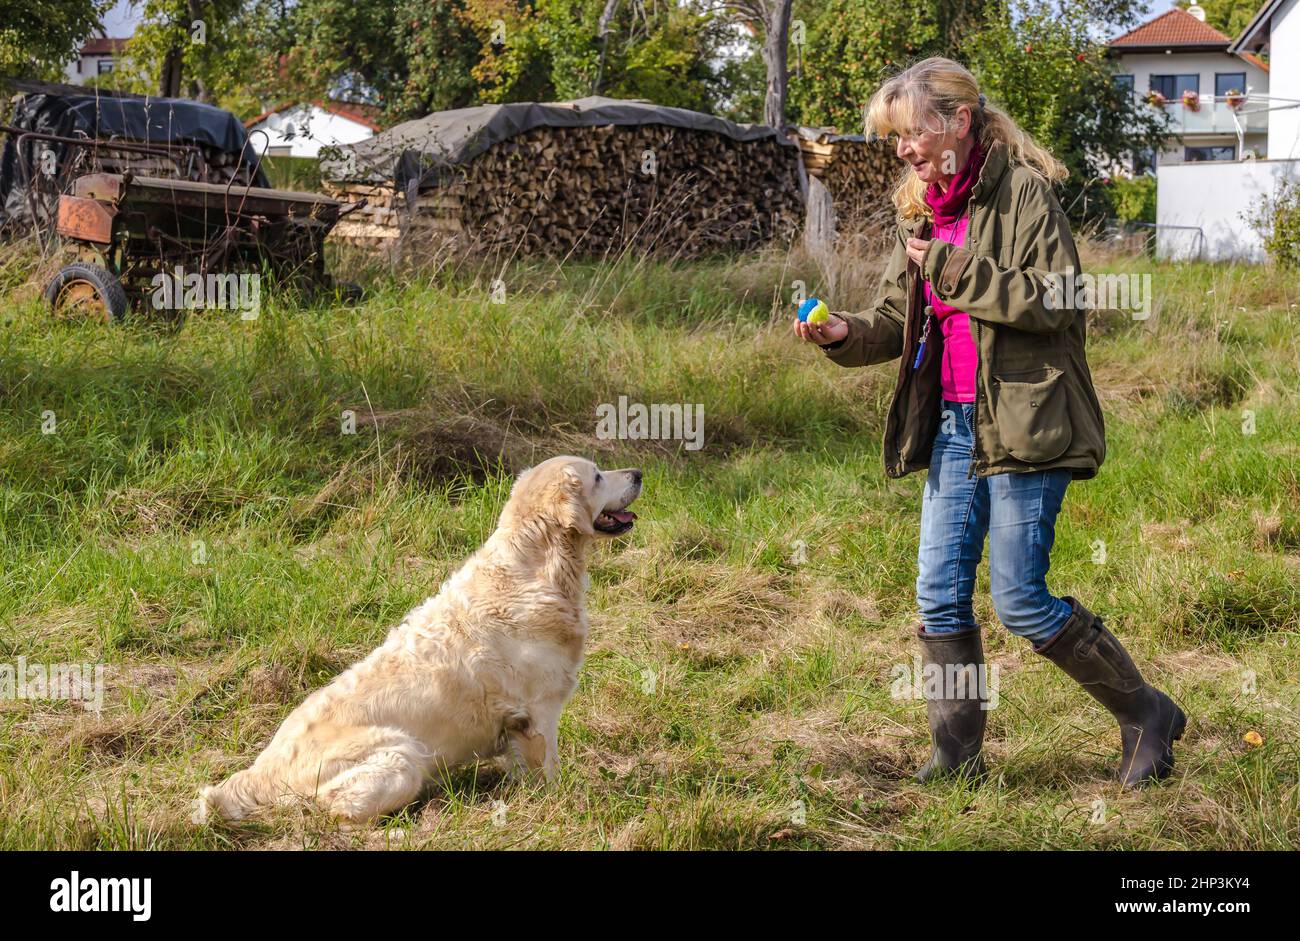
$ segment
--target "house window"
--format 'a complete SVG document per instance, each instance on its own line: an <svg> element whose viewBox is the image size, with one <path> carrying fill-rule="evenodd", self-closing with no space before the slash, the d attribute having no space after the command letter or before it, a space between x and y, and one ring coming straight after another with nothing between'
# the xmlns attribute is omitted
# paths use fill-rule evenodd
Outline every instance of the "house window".
<svg viewBox="0 0 1300 941"><path fill-rule="evenodd" d="M111 58L99 59L97 65L97 70L100 75L112 73L114 69L114 62Z"/></svg>
<svg viewBox="0 0 1300 941"><path fill-rule="evenodd" d="M1120 74L1112 76L1112 80L1116 88L1129 95L1133 93L1135 86L1135 77L1131 74Z"/></svg>
<svg viewBox="0 0 1300 941"><path fill-rule="evenodd" d="M1246 89L1246 76L1244 72L1234 73L1215 73L1215 98L1222 98L1230 92L1244 93Z"/></svg>
<svg viewBox="0 0 1300 941"><path fill-rule="evenodd" d="M1231 161L1236 159L1236 145L1212 145L1208 146L1189 146L1185 148L1185 154L1184 158L1186 162L1219 161Z"/></svg>
<svg viewBox="0 0 1300 941"><path fill-rule="evenodd" d="M1185 91L1199 92L1200 74L1160 75L1152 74L1150 78L1150 90L1159 94L1167 100L1172 101L1180 99Z"/></svg>

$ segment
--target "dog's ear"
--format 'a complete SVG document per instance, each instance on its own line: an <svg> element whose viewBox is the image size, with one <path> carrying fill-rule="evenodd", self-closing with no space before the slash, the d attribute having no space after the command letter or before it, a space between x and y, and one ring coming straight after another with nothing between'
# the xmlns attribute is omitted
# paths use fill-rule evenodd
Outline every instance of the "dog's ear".
<svg viewBox="0 0 1300 941"><path fill-rule="evenodd" d="M586 535L594 536L595 532L590 508L586 496L586 485L581 475L572 466L564 466L560 475L557 488L559 492L556 502L556 516L566 528L577 530Z"/></svg>
<svg viewBox="0 0 1300 941"><path fill-rule="evenodd" d="M570 466L544 468L540 465L521 474L513 486L503 517L520 521L541 520L559 528L576 530L587 535L595 535L590 508L586 499L585 485L580 474Z"/></svg>

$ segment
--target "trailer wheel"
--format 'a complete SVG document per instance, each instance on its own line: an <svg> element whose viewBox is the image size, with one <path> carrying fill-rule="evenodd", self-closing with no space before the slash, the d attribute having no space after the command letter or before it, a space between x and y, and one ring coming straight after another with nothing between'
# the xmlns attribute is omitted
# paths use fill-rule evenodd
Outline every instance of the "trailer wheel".
<svg viewBox="0 0 1300 941"><path fill-rule="evenodd" d="M124 287L113 274L99 266L83 262L77 262L63 267L51 280L46 289L45 296L56 319L74 321L95 321L110 323L123 320L129 305Z"/></svg>

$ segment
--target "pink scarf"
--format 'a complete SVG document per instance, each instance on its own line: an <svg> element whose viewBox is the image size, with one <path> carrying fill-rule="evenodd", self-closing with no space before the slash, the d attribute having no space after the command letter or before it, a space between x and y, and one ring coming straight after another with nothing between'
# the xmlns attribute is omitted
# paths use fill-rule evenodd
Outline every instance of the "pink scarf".
<svg viewBox="0 0 1300 941"><path fill-rule="evenodd" d="M925 195L925 201L934 213L934 224L941 226L950 226L957 222L964 212L972 189L978 180L985 156L977 140L965 165L951 180L946 192L940 189L937 183L928 184Z"/></svg>

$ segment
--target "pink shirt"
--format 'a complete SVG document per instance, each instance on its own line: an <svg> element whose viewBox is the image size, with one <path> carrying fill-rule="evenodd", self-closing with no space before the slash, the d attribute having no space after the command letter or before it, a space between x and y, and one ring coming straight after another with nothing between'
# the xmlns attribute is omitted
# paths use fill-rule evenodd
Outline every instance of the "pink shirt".
<svg viewBox="0 0 1300 941"><path fill-rule="evenodd" d="M964 403L975 402L975 381L978 356L971 333L968 315L952 307L933 295L927 280L923 285L925 302L933 307L943 336L943 347L940 377L943 399ZM969 217L964 215L954 225L933 225L931 236L956 245L965 244Z"/></svg>

